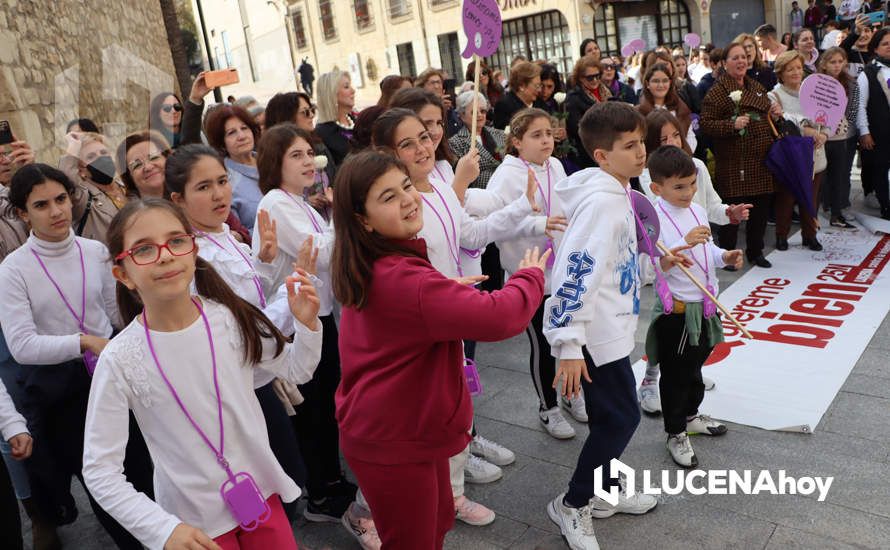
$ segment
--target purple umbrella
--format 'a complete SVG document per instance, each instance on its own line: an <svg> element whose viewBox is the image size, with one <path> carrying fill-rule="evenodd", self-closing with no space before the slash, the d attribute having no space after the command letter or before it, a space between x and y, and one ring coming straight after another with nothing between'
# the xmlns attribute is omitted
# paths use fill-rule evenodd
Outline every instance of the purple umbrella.
<svg viewBox="0 0 890 550"><path fill-rule="evenodd" d="M766 165L776 178L795 198L799 205L806 207L810 214L815 218L817 214L814 203L813 190L814 149L814 138L786 135L776 140L772 145L765 160ZM773 130L778 138L778 133L773 125ZM768 116L771 126L773 121Z"/></svg>

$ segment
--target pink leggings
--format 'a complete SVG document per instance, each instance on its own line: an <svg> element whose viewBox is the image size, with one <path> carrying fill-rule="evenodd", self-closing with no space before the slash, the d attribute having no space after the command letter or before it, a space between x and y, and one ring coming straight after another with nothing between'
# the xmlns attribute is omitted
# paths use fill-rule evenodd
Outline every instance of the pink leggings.
<svg viewBox="0 0 890 550"><path fill-rule="evenodd" d="M246 531L239 527L215 538L214 541L224 550L265 550L269 549L284 550L297 550L298 546L294 538L293 530L285 514L279 496L274 494L266 501L272 510L272 516L256 529L252 531Z"/></svg>

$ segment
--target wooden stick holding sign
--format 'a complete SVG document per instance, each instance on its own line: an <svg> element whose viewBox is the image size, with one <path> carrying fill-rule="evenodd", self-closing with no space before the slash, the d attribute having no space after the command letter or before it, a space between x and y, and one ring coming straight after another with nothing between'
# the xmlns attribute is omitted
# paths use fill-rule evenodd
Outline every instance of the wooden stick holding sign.
<svg viewBox="0 0 890 550"><path fill-rule="evenodd" d="M703 292L706 297L712 301L723 314L727 318L740 330L745 337L752 339L754 338L747 329L734 317L730 313L705 286L695 276L688 268L678 264L677 266L690 280L694 284ZM656 245L660 249L664 255L669 256L673 255L669 249L661 242L657 240Z"/></svg>
<svg viewBox="0 0 890 550"><path fill-rule="evenodd" d="M461 56L467 59L472 58L474 62L474 93L472 108L471 141L471 152L476 150L479 86L482 58L494 54L498 47L502 33L502 24L499 6L497 0L464 0L462 8L463 24L463 29L467 39L467 45Z"/></svg>

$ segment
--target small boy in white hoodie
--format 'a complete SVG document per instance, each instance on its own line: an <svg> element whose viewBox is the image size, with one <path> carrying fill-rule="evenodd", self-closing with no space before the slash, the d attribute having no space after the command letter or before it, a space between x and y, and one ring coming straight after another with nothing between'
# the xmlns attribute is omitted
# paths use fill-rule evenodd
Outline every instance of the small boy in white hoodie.
<svg viewBox="0 0 890 550"><path fill-rule="evenodd" d="M0 381L0 434L9 444L11 448L11 456L16 460L24 460L31 455L32 439L28 431L25 419L15 408L14 404L2 381ZM18 504L10 478L4 466L0 464L3 469L0 473L0 528L11 547L22 547L23 543L18 508Z"/></svg>
<svg viewBox="0 0 890 550"><path fill-rule="evenodd" d="M646 349L649 361L661 365L660 390L668 450L676 464L688 468L699 465L687 434L722 435L728 430L725 425L699 412L706 388L702 378L702 367L716 344L723 342L723 330L715 305L683 274L675 270L665 274L673 297L672 311L666 313L661 302L657 301L653 318L647 334ZM742 250L726 251L713 243L706 210L694 201L697 191L695 163L685 152L675 146L661 146L649 156L648 167L652 180L650 190L658 196L655 205L661 228L661 239L669 246L691 245L687 253L693 261L690 270L715 297L718 292L717 268L728 264L741 269L743 259Z"/></svg>
<svg viewBox="0 0 890 550"><path fill-rule="evenodd" d="M553 384L562 395L573 396L584 390L589 432L567 491L548 504L548 515L559 527L572 550L598 549L592 518L606 518L618 512L636 514L646 513L656 505L656 498L636 492L631 497L620 487L616 506L595 495L595 469L602 467L601 491L608 492L620 483L610 475L609 461L620 457L641 420L630 359L639 312L640 262L637 250L635 214L630 197L629 179L639 176L645 167L645 118L631 106L620 102L600 102L589 109L578 124L583 147L601 167L581 170L554 186L569 222L552 273L552 295L545 304L544 332L559 363ZM692 265L688 257L676 255L659 260L664 272L676 264Z"/></svg>

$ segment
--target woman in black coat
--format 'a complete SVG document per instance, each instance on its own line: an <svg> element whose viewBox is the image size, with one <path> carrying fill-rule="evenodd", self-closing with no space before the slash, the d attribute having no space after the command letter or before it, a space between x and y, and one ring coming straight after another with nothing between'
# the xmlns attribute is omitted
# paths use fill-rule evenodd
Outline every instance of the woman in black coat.
<svg viewBox="0 0 890 550"><path fill-rule="evenodd" d="M513 115L521 109L532 107L537 98L541 85L540 73L541 69L539 65L529 62L519 62L511 68L509 83L509 91L495 104L493 124L495 128L502 130L508 125Z"/></svg>

